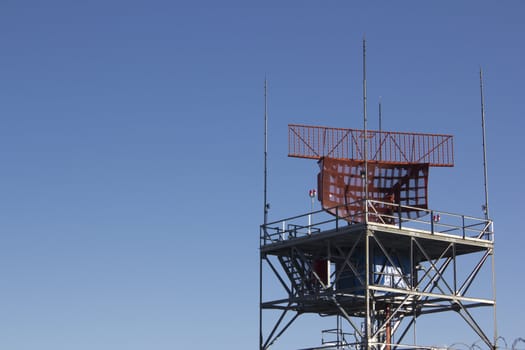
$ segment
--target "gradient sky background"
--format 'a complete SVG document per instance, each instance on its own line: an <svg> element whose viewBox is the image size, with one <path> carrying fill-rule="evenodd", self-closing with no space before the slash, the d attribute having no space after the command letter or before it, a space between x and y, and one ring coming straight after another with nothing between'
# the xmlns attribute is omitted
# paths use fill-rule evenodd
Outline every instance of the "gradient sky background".
<svg viewBox="0 0 525 350"><path fill-rule="evenodd" d="M369 128L376 128L377 102L383 98L383 130L444 133L454 134L456 167L430 170L430 204L433 208L482 217L483 189L478 67L484 68L491 216L495 219L499 333L509 341L525 336L523 258L525 238L523 231L524 118L525 2L521 1L280 1L1 1L0 8L0 348L12 350L174 349L207 348L250 349L258 346L258 236L263 217L263 80L269 78L269 181L270 221L308 211L308 189L315 187L316 162L287 158L287 123L299 123L357 128L362 126L361 56L362 36L367 35ZM319 330L308 320L297 325L274 349L291 349L320 343ZM439 325L420 330L420 339L440 346L439 332L445 330L455 342L473 343L477 338L446 319Z"/></svg>

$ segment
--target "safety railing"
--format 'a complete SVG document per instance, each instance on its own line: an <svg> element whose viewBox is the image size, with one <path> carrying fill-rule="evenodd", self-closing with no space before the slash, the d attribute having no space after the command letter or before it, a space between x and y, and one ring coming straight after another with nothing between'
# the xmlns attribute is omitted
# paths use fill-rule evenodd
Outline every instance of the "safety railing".
<svg viewBox="0 0 525 350"><path fill-rule="evenodd" d="M340 328L330 329L322 330L321 335L322 333L321 344L325 347L329 347L335 349L344 349L345 347L350 348L348 347L352 344L346 340L352 338L356 339L356 334L354 333L345 332Z"/></svg>
<svg viewBox="0 0 525 350"><path fill-rule="evenodd" d="M319 210L272 222L261 226L260 236L262 245L272 244L298 238L311 236L324 231L346 229L348 225L367 223L402 229L408 229L417 230L429 234L444 234L458 236L464 239L477 239L493 241L493 227L492 220L428 209L400 205L374 200L361 200L362 210L350 216L342 216L338 213L346 213L347 204L327 209L337 214L332 216L325 210Z"/></svg>

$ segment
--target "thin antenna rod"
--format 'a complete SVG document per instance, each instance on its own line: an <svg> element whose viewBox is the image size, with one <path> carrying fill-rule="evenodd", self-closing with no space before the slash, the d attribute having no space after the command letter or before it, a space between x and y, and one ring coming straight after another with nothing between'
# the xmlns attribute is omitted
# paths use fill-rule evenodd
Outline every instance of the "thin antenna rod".
<svg viewBox="0 0 525 350"><path fill-rule="evenodd" d="M379 132L383 131L382 130L382 105L381 96L379 99Z"/></svg>
<svg viewBox="0 0 525 350"><path fill-rule="evenodd" d="M368 141L367 136L367 102L366 71L366 40L363 36L363 112L364 146L364 171L365 173L363 177L364 178L364 182L365 200L368 200L368 162L367 145ZM367 204L365 204L365 211L366 213Z"/></svg>
<svg viewBox="0 0 525 350"><path fill-rule="evenodd" d="M381 96L379 99L379 131L380 139L382 136L382 105ZM379 154L379 160L382 161L382 146L380 143Z"/></svg>
<svg viewBox="0 0 525 350"><path fill-rule="evenodd" d="M368 179L367 144L367 115L366 84L366 40L364 35L363 38L363 114L364 146L364 174L362 174L362 179L364 182L364 190L365 194L364 203L364 213L365 217L364 220L365 224L368 224ZM371 297L369 287L370 276L370 271L368 267L370 262L370 258L369 254L370 248L370 241L367 233L365 241L365 298L366 309L365 314L365 332L367 345L371 338L372 331L371 322Z"/></svg>
<svg viewBox="0 0 525 350"><path fill-rule="evenodd" d="M484 99L483 76L482 68L480 66L480 85L481 107L482 131L483 160L484 180L485 203L483 209L485 215L485 219L489 221L490 214L489 214L488 191L488 182L487 169L486 152L485 129L485 118ZM497 349L498 332L497 325L497 308L496 297L497 293L496 284L496 274L495 261L494 248L492 248L492 284L494 304L493 309L493 329L494 343L493 345L494 349ZM493 228L491 224L491 231L493 231Z"/></svg>
<svg viewBox="0 0 525 350"><path fill-rule="evenodd" d="M485 191L485 205L483 205L483 211L485 214L485 220L489 220L490 215L489 212L489 195L487 169L487 145L485 141L485 97L483 93L483 71L480 66L479 71L479 87L481 95L481 128L483 144L483 176ZM494 329L494 348L496 348L496 344L498 341L498 329L496 301L496 263L494 255L494 248L492 248L492 296L494 299L494 311L493 315ZM493 231L492 224L491 226L491 231Z"/></svg>
<svg viewBox="0 0 525 350"><path fill-rule="evenodd" d="M266 238L267 233L268 213L269 206L267 202L267 156L268 150L267 143L267 126L268 122L267 107L267 80L265 75L264 86L264 220L263 233ZM262 309L263 297L263 257L262 250L260 250L259 269L259 349L263 350L263 313Z"/></svg>
<svg viewBox="0 0 525 350"><path fill-rule="evenodd" d="M266 225L268 222L268 214L269 206L267 200L267 169L268 147L268 136L267 138L268 130L268 117L267 88L267 80L265 76L264 87L264 225L266 231Z"/></svg>
<svg viewBox="0 0 525 350"><path fill-rule="evenodd" d="M484 183L485 201L485 205L484 203L483 210L485 215L485 219L489 219L489 214L488 191L488 184L487 177L488 179L487 170L486 150L485 131L485 119L484 100L483 77L482 69L480 67L480 81L481 103L481 108L482 130L482 135L483 157Z"/></svg>

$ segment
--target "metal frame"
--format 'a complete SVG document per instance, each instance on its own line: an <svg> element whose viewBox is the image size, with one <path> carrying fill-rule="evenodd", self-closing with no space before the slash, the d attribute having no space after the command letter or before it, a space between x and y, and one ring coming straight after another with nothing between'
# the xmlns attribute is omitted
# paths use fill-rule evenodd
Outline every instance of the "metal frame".
<svg viewBox="0 0 525 350"><path fill-rule="evenodd" d="M260 314L273 313L275 322L270 328L264 316L260 326L261 339L260 350L265 350L275 343L302 314L317 314L321 316L332 316L345 321L345 325L351 331L333 341L314 348L349 349L379 349L384 350L419 346L407 343L406 336L415 326L417 317L455 310L488 348L495 349L496 341L490 339L471 313L471 309L481 307L495 308L495 297L477 294L472 286L484 268L492 265L488 262L494 257L492 221L425 209L426 215L413 220L394 215L383 215L377 208L391 203L368 200L363 202L366 221L348 225L348 218L333 217L322 211L302 215L262 225L260 246L261 264L266 266L265 277L261 268L261 299ZM282 297L266 300L263 294L266 278L281 286ZM315 270L314 261L325 260L333 267L328 282ZM302 225L309 215L314 218L311 225ZM475 259L471 266L463 261ZM399 213L407 208L397 208ZM434 220L438 214L441 220Z"/></svg>
<svg viewBox="0 0 525 350"><path fill-rule="evenodd" d="M415 133L381 131L324 127L290 124L288 128L289 148L289 156L298 158L319 159L323 157L345 160L355 160L380 161L385 164L428 164L432 166L450 167L454 165L454 157L453 136L441 134ZM365 138L370 142L364 142Z"/></svg>

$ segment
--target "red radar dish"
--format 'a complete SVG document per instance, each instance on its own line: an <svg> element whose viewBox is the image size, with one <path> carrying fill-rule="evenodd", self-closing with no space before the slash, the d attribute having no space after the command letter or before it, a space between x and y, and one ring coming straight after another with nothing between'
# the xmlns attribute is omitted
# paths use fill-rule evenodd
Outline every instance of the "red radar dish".
<svg viewBox="0 0 525 350"><path fill-rule="evenodd" d="M400 217L414 218L426 214L421 209L428 209L428 175L430 166L449 167L454 165L453 148L453 137L449 135L376 131L369 130L365 133L361 130L299 125L289 125L289 157L317 159L320 167L318 178L318 197L325 211L351 222L364 222L364 199L383 202L373 209L379 211L370 217L378 219ZM365 159L367 164L365 174ZM364 188L368 189L367 195Z"/></svg>

